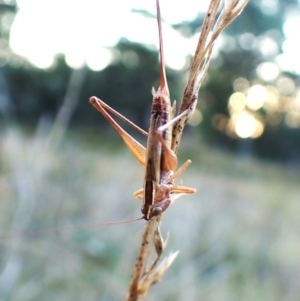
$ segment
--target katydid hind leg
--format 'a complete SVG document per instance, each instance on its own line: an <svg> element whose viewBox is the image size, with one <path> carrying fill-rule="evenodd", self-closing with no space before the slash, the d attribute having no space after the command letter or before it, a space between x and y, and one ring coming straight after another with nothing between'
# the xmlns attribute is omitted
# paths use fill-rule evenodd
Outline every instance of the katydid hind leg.
<svg viewBox="0 0 300 301"><path fill-rule="evenodd" d="M118 112L108 105L103 101L100 99L96 97L95 97L101 104L102 107L107 110L111 113L113 114L121 120L146 137L148 137L148 133L135 124L127 118ZM92 103L92 100L89 101ZM93 98L92 96L91 98Z"/></svg>
<svg viewBox="0 0 300 301"><path fill-rule="evenodd" d="M183 112L165 124L159 127L156 132L155 134L156 138L160 141L164 150L165 156L165 170L175 170L177 166L177 158L176 154L166 143L163 137L162 138L162 133L166 130L176 122L183 117L189 114L191 110L190 107Z"/></svg>
<svg viewBox="0 0 300 301"><path fill-rule="evenodd" d="M164 156L163 169L166 171L172 171L176 169L178 162L177 155L169 148L164 139L162 136L162 134L160 131L156 131L155 136L161 144L164 152Z"/></svg>
<svg viewBox="0 0 300 301"><path fill-rule="evenodd" d="M140 164L141 164L144 168L146 159L145 160L146 155L146 151L144 147L136 140L123 129L106 111L102 105L103 103L101 100L96 97L91 97L90 99L90 103L103 115L119 134L130 151Z"/></svg>

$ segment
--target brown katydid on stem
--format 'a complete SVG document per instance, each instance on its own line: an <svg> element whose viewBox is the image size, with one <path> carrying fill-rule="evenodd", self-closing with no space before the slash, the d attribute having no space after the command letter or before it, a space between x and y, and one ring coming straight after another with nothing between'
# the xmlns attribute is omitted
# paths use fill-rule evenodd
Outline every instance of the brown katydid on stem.
<svg viewBox="0 0 300 301"><path fill-rule="evenodd" d="M130 151L141 165L145 168L143 188L134 193L135 197L143 200L142 211L144 219L148 221L146 225L127 298L128 301L143 300L150 287L158 281L174 260L178 252L172 253L158 265L157 265L166 245L159 231L162 214L175 198L183 194L195 193L195 189L174 184L174 180L187 168L191 161L187 160L177 171L177 153L184 126L196 108L199 90L207 71L215 41L222 31L244 8L249 0L227 0L218 17L216 17L221 5L221 0L211 0L209 7L204 19L188 79L183 95L182 101L177 116L175 103L171 105L165 70L159 1L156 0L159 35L160 73L160 84L157 91L153 90L153 98L150 122L149 132L147 133L110 107L101 100L94 96L90 98L90 102L110 123L120 135ZM147 137L147 147L145 148L120 127L107 111L115 115ZM150 260L150 245L152 241L156 251L156 256L154 260Z"/></svg>
<svg viewBox="0 0 300 301"><path fill-rule="evenodd" d="M144 180L144 188L134 193L135 197L143 200L142 211L144 219L148 221L159 215L168 208L176 195L193 193L197 190L189 187L174 185L174 179L180 175L192 161L188 160L174 173L178 161L175 152L171 150L173 126L178 117L174 119L175 103L171 105L165 70L161 24L161 19L158 0L157 2L157 14L159 34L160 54L160 85L157 91L152 90L153 97L147 143L146 149L118 125L105 109L118 116L119 118L135 128L141 133L146 135L145 132L126 118L111 108L101 100L94 96L90 98L90 103L104 116L120 135L132 154L145 169ZM191 111L188 109L181 113L181 119Z"/></svg>

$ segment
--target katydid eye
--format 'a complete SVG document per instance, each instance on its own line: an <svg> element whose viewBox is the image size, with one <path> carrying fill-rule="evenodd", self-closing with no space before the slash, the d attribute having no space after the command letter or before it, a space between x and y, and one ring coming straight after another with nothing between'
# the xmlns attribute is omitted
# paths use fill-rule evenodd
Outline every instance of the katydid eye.
<svg viewBox="0 0 300 301"><path fill-rule="evenodd" d="M156 207L154 208L153 208L151 213L153 213L150 215L154 216L157 216L161 214L162 212L162 208L160 207Z"/></svg>

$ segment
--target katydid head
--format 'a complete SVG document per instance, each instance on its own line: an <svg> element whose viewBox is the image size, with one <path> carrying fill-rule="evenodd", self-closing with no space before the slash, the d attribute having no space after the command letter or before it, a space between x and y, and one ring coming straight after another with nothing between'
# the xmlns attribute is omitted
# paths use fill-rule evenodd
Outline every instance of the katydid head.
<svg viewBox="0 0 300 301"><path fill-rule="evenodd" d="M146 211L144 205L141 210L144 215L143 215L142 219L146 219L144 220L149 221L156 217L160 215L168 208L172 201L170 196L167 198L161 201L155 203L154 205L150 206L147 207L147 209Z"/></svg>
<svg viewBox="0 0 300 301"><path fill-rule="evenodd" d="M157 207L149 208L148 206L148 210L145 210L145 207L142 207L141 212L143 213L143 217L141 217L147 221L149 221L158 216L163 212L163 209L159 206Z"/></svg>
<svg viewBox="0 0 300 301"><path fill-rule="evenodd" d="M156 217L162 213L163 211L162 207L154 207L151 211L151 218L152 220L155 216Z"/></svg>

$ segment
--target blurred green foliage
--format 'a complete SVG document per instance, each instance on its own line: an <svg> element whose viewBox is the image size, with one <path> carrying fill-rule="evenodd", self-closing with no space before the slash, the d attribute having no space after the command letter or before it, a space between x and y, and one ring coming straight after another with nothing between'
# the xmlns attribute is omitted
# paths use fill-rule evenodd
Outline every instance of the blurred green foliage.
<svg viewBox="0 0 300 301"><path fill-rule="evenodd" d="M276 37L279 50L284 39L282 29L286 11L297 5L296 1L278 1L278 11L270 14L260 1L251 1L243 13L226 31L226 35L232 38L226 40L220 50L219 55L212 63L205 83L200 91L199 107L203 116L203 121L198 127L199 133L208 143L237 152L244 148L248 148L247 152L267 158L293 162L298 161L300 157L299 128L291 128L283 121L275 125L265 124L263 135L249 143L233 137L213 126L213 117L217 114L221 114L229 118L228 100L233 91L233 83L236 78L243 77L255 81L257 76L256 71L257 65L264 61L271 61L275 58L263 56L255 47L247 49L238 42L242 35L246 33L253 35L253 44L263 37ZM113 51L115 56L111 65L99 72L86 70L82 87L78 92L78 102L71 121L73 127L79 128L83 127L108 129L109 125L88 103L88 98L94 94L137 124L147 130L151 98L151 87L158 87L158 54L141 45L133 43L123 39L118 43ZM62 104L65 97L72 72L61 55L57 57L54 66L46 71L35 68L25 61L20 65L6 64L0 69L1 81L0 89L6 90L10 100L7 106L2 105L2 114L27 125L35 126L42 116L53 120ZM167 70L168 79L172 98L180 101L185 84L188 67L181 71ZM193 22L178 24L173 27L188 35L198 32L201 22L201 17ZM137 64L130 64L130 58L133 54L137 60ZM285 74L297 82L298 76L290 74ZM2 33L2 39L8 38L7 34ZM4 15L6 10L2 8L0 15Z"/></svg>
<svg viewBox="0 0 300 301"><path fill-rule="evenodd" d="M91 300L124 300L142 233L143 221L128 224L52 233L47 232L31 236L21 235L30 231L75 226L136 218L141 215L141 203L134 198L132 193L141 187L143 170L123 145L103 145L103 137L93 137L86 133L69 135L57 151L45 143L45 135L29 136L15 129L10 129L2 139L1 161L5 169L0 171L0 223L1 235L12 233L22 233L19 237L0 238L0 300L30 301L41 300L82 300L87 298ZM183 146L180 155L180 162L190 157L194 162L178 181L198 189L197 193L178 199L165 213L162 228L163 235L170 231L170 239L166 253L180 249L180 254L165 276L151 291L147 300L236 300L297 301L300 293L298 278L300 274L299 255L299 186L300 174L298 170L252 159L242 160L231 154L218 151L199 144L195 133L192 142Z"/></svg>
<svg viewBox="0 0 300 301"><path fill-rule="evenodd" d="M207 79L200 92L199 107L203 115L203 122L196 128L187 128L179 153L179 160L192 159L193 163L178 182L197 188L197 194L180 199L166 211L163 227L164 234L171 229L170 248L180 250L181 254L162 281L153 289L148 300L242 300L299 301L299 280L299 170L296 165L281 165L246 157L236 156L236 152L253 152L258 155L294 163L299 159L299 129L292 129L282 122L274 126L266 125L264 134L258 139L234 139L213 127L212 120L216 113L228 116L228 99L233 91L233 82L237 77L255 78L257 65L265 59L256 49L245 50L236 43L236 49L226 44L212 64ZM131 194L142 186L143 170L134 160L108 124L88 103L88 98L94 94L145 129L148 125L152 86L158 87L158 54L143 46L123 40L115 47L116 56L112 64L99 73L84 69L84 81L80 87L75 110L71 115L71 129L66 136L60 135L56 120L66 97L74 71L68 67L63 56L58 56L53 67L47 70L38 70L19 57L19 64L7 63L2 65L0 72L0 110L1 114L0 146L0 221L1 235L53 228L93 224L139 217L141 204ZM0 240L0 300L124 300L140 238L142 222L116 226L35 236L22 235L14 238ZM257 38L274 29L279 29L278 45L282 43L283 12L296 1L279 1L279 13L270 15L260 10L261 1L251 1L244 13L226 32L237 42L241 33L250 32ZM178 72L168 69L167 73L172 97L180 101L188 68ZM188 24L177 24L178 31L188 27L191 33L199 30L199 21ZM1 27L1 45L6 45L10 34ZM138 64L130 64L128 59L133 53L138 59ZM227 148L234 152L220 152L217 148ZM16 7L9 6L9 12L14 14ZM7 12L1 5L0 17ZM30 126L30 135L25 129Z"/></svg>

